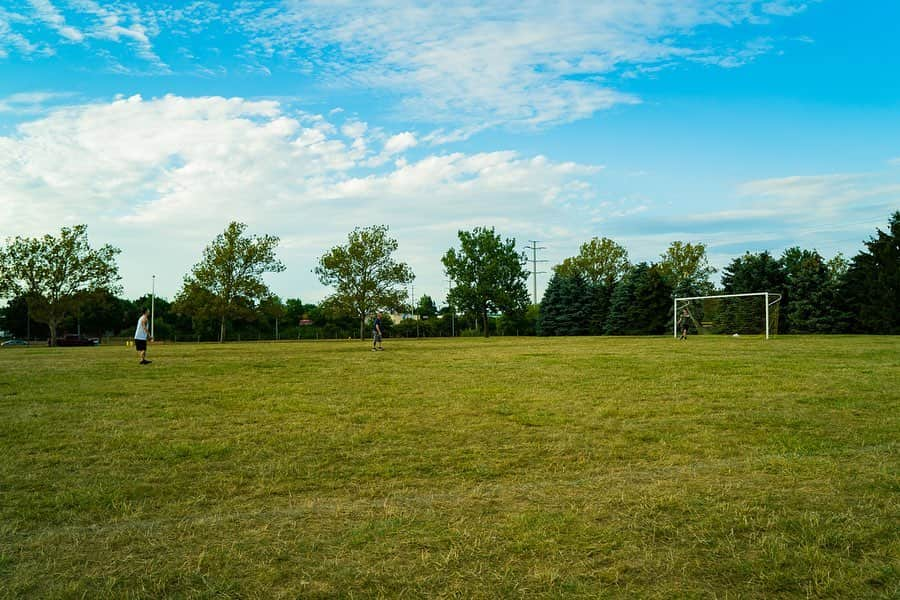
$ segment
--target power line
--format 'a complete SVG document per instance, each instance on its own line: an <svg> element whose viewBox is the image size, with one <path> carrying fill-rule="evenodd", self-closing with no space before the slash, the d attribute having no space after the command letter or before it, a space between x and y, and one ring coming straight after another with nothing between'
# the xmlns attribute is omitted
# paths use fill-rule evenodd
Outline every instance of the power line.
<svg viewBox="0 0 900 600"><path fill-rule="evenodd" d="M533 291L534 295L533 300L533 304L538 304L537 295L537 275L546 273L547 272L537 270L537 263L545 263L549 261L545 260L537 260L537 251L540 250L546 249L546 247L540 247L536 245L540 242L537 240L529 240L530 245L525 248L532 251L532 257L531 261L532 265L533 285Z"/></svg>

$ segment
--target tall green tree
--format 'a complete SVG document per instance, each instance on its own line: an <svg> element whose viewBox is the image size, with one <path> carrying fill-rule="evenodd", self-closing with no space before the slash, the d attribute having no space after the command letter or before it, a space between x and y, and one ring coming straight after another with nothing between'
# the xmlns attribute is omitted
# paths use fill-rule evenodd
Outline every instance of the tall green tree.
<svg viewBox="0 0 900 600"><path fill-rule="evenodd" d="M681 291L690 291L697 295L710 294L714 288L709 278L717 271L709 265L706 253L706 245L702 243L687 243L680 241L674 241L661 256L661 260L657 265L660 273L672 288Z"/></svg>
<svg viewBox="0 0 900 600"><path fill-rule="evenodd" d="M266 319L274 323L274 339L280 339L280 322L287 314L287 307L277 295L272 295L260 301L259 309Z"/></svg>
<svg viewBox="0 0 900 600"><path fill-rule="evenodd" d="M672 309L672 289L658 267L643 262L635 265L617 284L610 300L610 310L605 326L605 332L609 335L641 335L666 333L670 322Z"/></svg>
<svg viewBox="0 0 900 600"><path fill-rule="evenodd" d="M743 256L735 258L723 269L722 282L725 294L731 294L761 292L769 292L781 294L778 324L780 331L786 331L786 316L789 300L787 293L784 266L781 260L776 259L767 250L759 253L746 252ZM716 327L721 331L742 333L757 331L759 326L759 313L762 300L748 300L743 302L733 302L726 304L716 317Z"/></svg>
<svg viewBox="0 0 900 600"><path fill-rule="evenodd" d="M414 280L413 270L407 264L394 259L393 255L399 247L397 241L389 236L387 226L379 225L366 228L356 228L348 236L347 244L334 247L320 258L314 271L323 285L335 287L335 292L323 303L332 311L342 312L359 319L359 335L362 340L367 314L383 309L394 310L404 305L406 294L404 287Z"/></svg>
<svg viewBox="0 0 900 600"><path fill-rule="evenodd" d="M489 335L488 316L490 312L522 313L529 304L527 285L528 272L524 269L525 255L516 251L515 239L502 240L493 228L477 227L471 231L458 231L459 249L450 248L442 259L446 274L453 280L454 286L447 298L453 306L476 314L482 323L485 337Z"/></svg>
<svg viewBox="0 0 900 600"><path fill-rule="evenodd" d="M539 313L538 328L540 335L584 335L589 333L591 314L593 303L592 287L587 283L581 273L577 271L570 276L564 276L557 272L551 277L544 295L540 304Z"/></svg>
<svg viewBox="0 0 900 600"><path fill-rule="evenodd" d="M244 223L231 222L222 234L218 235L204 250L202 260L193 267L191 273L185 276L183 285L175 300L178 311L201 320L215 318L219 323L219 342L224 342L226 330L226 320L237 318L253 319L258 303L272 294L262 278L266 272L283 272L285 268L275 253L280 238L269 235L243 235L247 227Z"/></svg>
<svg viewBox="0 0 900 600"><path fill-rule="evenodd" d="M790 300L784 309L788 331L795 333L824 333L841 331L846 317L841 312L837 302L838 288L844 269L840 257L827 262L816 250L808 250L792 247L784 251L781 259L785 280L785 287Z"/></svg>
<svg viewBox="0 0 900 600"><path fill-rule="evenodd" d="M580 246L579 254L565 259L554 268L554 272L566 277L579 273L589 285L603 285L611 288L628 270L630 266L627 250L611 239L605 237L599 238L595 237Z"/></svg>
<svg viewBox="0 0 900 600"><path fill-rule="evenodd" d="M95 250L89 245L86 225L61 228L59 237L48 234L40 238L17 237L7 240L6 246L0 250L0 297L12 297L21 295L25 297L32 320L47 324L50 331L50 343L55 344L58 326L70 315L78 311L92 293L104 290L115 293L120 290L118 283L119 277L116 257L121 251L107 244Z"/></svg>
<svg viewBox="0 0 900 600"><path fill-rule="evenodd" d="M437 314L437 306L433 299L428 295L423 295L420 299L417 306L416 313L420 318L429 319L435 317Z"/></svg>
<svg viewBox="0 0 900 600"><path fill-rule="evenodd" d="M722 282L725 294L732 294L769 291L775 293L783 293L785 280L782 262L773 257L767 250L760 253L753 253L747 252L743 256L735 258L723 269Z"/></svg>
<svg viewBox="0 0 900 600"><path fill-rule="evenodd" d="M900 334L900 211L895 211L890 217L887 230L876 229L876 235L865 242L865 248L851 260L842 284L840 294L843 304L852 315L854 330L867 333Z"/></svg>
<svg viewBox="0 0 900 600"><path fill-rule="evenodd" d="M39 324L29 319L29 310L27 304L27 300L23 294L10 298L5 307L0 308L0 329L9 333L16 337L26 339L49 339L49 330L45 323Z"/></svg>

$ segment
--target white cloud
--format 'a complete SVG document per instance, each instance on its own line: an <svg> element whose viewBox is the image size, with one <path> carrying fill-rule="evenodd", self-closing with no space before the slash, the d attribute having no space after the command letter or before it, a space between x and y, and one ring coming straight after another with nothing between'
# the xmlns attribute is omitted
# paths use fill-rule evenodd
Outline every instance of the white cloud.
<svg viewBox="0 0 900 600"><path fill-rule="evenodd" d="M422 289L440 295L442 284L440 255L455 243L456 229L478 225L496 226L503 235L525 238L571 229L568 223L587 210L594 194L592 183L598 167L503 152L437 154L409 161L403 155L416 138L407 132L385 137L397 160L374 171L364 166L371 154L360 155L343 134L369 131L351 120L342 128L318 115L288 112L275 101L167 96L149 101L136 96L108 102L57 108L44 117L20 125L13 136L0 137L0 219L2 235L41 234L75 223L88 223L92 241L119 246L126 293L137 295L149 273L156 273L162 294L171 296L204 247L231 219L246 222L252 231L276 234L286 240L281 253L290 270L272 281L279 294L315 299L326 293L309 273L319 253L343 240L352 227L386 223L400 242L402 257L414 266Z"/></svg>
<svg viewBox="0 0 900 600"><path fill-rule="evenodd" d="M417 140L414 134L407 131L390 137L384 144L384 149L385 153L392 155L403 152L417 145Z"/></svg>

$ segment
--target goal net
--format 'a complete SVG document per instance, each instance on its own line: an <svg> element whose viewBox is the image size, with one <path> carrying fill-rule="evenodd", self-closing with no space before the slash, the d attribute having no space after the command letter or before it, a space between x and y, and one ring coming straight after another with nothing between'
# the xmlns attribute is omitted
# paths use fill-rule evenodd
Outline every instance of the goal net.
<svg viewBox="0 0 900 600"><path fill-rule="evenodd" d="M746 293L675 298L673 323L675 338L685 334L765 335L766 339L778 332L779 311L781 295L769 292Z"/></svg>

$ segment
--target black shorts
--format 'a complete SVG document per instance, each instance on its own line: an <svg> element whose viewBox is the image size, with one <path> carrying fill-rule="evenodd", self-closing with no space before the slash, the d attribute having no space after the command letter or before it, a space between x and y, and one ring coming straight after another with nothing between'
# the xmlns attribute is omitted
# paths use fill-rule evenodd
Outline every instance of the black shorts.
<svg viewBox="0 0 900 600"><path fill-rule="evenodd" d="M137 351L145 351L147 347L147 340L145 339L135 339L134 342L135 347Z"/></svg>

